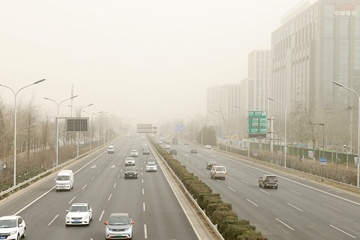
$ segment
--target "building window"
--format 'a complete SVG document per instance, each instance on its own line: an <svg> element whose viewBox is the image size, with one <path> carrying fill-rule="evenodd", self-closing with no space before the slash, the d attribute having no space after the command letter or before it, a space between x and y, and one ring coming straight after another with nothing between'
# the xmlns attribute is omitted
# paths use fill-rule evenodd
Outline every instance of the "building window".
<svg viewBox="0 0 360 240"><path fill-rule="evenodd" d="M340 38L348 38L349 34L349 18L342 18L340 19L339 34Z"/></svg>
<svg viewBox="0 0 360 240"><path fill-rule="evenodd" d="M333 38L334 36L334 19L325 19L324 22L324 37L329 38Z"/></svg>
<svg viewBox="0 0 360 240"><path fill-rule="evenodd" d="M324 17L327 18L334 18L335 6L333 5L325 5L324 8Z"/></svg>

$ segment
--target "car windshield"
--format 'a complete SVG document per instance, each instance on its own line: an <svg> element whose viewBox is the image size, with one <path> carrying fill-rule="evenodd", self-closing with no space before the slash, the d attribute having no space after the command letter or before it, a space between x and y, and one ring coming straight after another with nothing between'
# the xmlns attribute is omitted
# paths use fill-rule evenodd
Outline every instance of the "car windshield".
<svg viewBox="0 0 360 240"><path fill-rule="evenodd" d="M56 180L69 180L69 176L58 176L57 175Z"/></svg>
<svg viewBox="0 0 360 240"><path fill-rule="evenodd" d="M0 228L12 228L16 227L16 220L14 219L12 220L0 220Z"/></svg>
<svg viewBox="0 0 360 240"><path fill-rule="evenodd" d="M277 180L277 177L275 176L267 176L266 179L269 180Z"/></svg>
<svg viewBox="0 0 360 240"><path fill-rule="evenodd" d="M86 212L88 211L86 206L71 206L69 212Z"/></svg>
<svg viewBox="0 0 360 240"><path fill-rule="evenodd" d="M109 225L129 225L130 223L129 218L126 216L114 216L110 217L110 218L108 222Z"/></svg>
<svg viewBox="0 0 360 240"><path fill-rule="evenodd" d="M153 162L150 162L146 165L150 166L154 166L157 165Z"/></svg>
<svg viewBox="0 0 360 240"><path fill-rule="evenodd" d="M225 171L226 170L225 167L218 167L217 166L216 171Z"/></svg>

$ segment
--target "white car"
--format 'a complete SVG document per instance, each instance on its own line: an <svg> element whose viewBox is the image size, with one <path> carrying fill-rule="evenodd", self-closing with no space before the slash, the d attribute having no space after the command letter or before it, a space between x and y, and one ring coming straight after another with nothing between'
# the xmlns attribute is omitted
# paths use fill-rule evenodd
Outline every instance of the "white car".
<svg viewBox="0 0 360 240"><path fill-rule="evenodd" d="M146 172L157 172L157 164L154 162L148 162L146 165Z"/></svg>
<svg viewBox="0 0 360 240"><path fill-rule="evenodd" d="M205 149L212 149L211 145L207 145L206 144Z"/></svg>
<svg viewBox="0 0 360 240"><path fill-rule="evenodd" d="M105 231L105 239L132 239L133 237L133 226L134 222L130 217L128 213L112 213L107 221L103 222L106 226Z"/></svg>
<svg viewBox="0 0 360 240"><path fill-rule="evenodd" d="M211 178L216 179L221 179L225 180L226 174L227 172L225 167L223 166L217 165L213 165L211 169Z"/></svg>
<svg viewBox="0 0 360 240"><path fill-rule="evenodd" d="M65 221L66 226L71 225L89 225L91 220L92 220L92 213L93 215L92 209L89 205L88 203L73 203L67 212L69 212L66 214Z"/></svg>
<svg viewBox="0 0 360 240"><path fill-rule="evenodd" d="M115 150L114 151L114 146L110 145L108 148L108 154L114 154Z"/></svg>
<svg viewBox="0 0 360 240"><path fill-rule="evenodd" d="M18 239L26 237L26 224L22 217L18 216L4 216L0 217L0 239L13 240L18 240Z"/></svg>
<svg viewBox="0 0 360 240"><path fill-rule="evenodd" d="M131 157L127 157L125 160L125 166L135 166L135 158Z"/></svg>
<svg viewBox="0 0 360 240"><path fill-rule="evenodd" d="M138 151L136 150L132 150L130 154L131 157L138 157Z"/></svg>

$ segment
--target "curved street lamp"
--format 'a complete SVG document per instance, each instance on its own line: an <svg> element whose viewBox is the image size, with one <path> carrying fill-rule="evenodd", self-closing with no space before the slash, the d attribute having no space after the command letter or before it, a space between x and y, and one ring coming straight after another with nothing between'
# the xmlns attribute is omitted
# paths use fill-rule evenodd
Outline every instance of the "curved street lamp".
<svg viewBox="0 0 360 240"><path fill-rule="evenodd" d="M70 100L79 96L77 95L71 97L61 101L59 103L54 100L50 98L44 97L44 99L54 102L57 106L56 124L56 139L55 150L56 164L54 165L58 166L59 163L58 158L58 153L59 141L58 137L59 129L58 131L59 125L58 127L59 112L59 108L61 104L62 103L68 100Z"/></svg>
<svg viewBox="0 0 360 240"><path fill-rule="evenodd" d="M17 110L16 112L17 97L18 93L25 88L35 85L44 81L45 81L45 79L41 79L31 84L25 86L21 88L16 92L11 88L5 85L1 84L0 83L0 87L4 87L10 89L14 95L14 148L13 146L14 152L14 163L13 183L13 187L17 186L16 185L16 163L17 145L17 138L16 140L17 132Z"/></svg>
<svg viewBox="0 0 360 240"><path fill-rule="evenodd" d="M285 120L284 133L285 134L284 139L284 167L287 168L286 162L287 160L287 109L290 104L299 102L299 100L296 100L292 102L289 102L286 104L283 103L270 97L268 97L266 98L272 101L276 102L280 104L284 107L284 116Z"/></svg>
<svg viewBox="0 0 360 240"><path fill-rule="evenodd" d="M81 115L82 109L87 108L85 107L89 107L95 104L92 103L90 104L89 104L83 107L77 108L73 106L69 105L68 105L69 107L77 109L79 111L80 127L79 131L78 132L77 147L77 158L79 155L79 143L80 139L81 125Z"/></svg>
<svg viewBox="0 0 360 240"><path fill-rule="evenodd" d="M334 84L338 86L346 89L349 91L353 92L358 98L358 131L357 136L358 134L357 145L357 187L359 188L360 164L359 165L360 155L360 97L358 93L355 90L348 87L336 81L333 81Z"/></svg>

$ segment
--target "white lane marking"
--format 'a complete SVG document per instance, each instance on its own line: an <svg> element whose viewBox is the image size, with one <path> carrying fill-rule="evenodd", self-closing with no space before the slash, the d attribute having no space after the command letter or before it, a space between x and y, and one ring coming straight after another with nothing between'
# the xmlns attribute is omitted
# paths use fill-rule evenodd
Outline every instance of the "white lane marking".
<svg viewBox="0 0 360 240"><path fill-rule="evenodd" d="M145 223L144 226L144 238L147 239L147 228Z"/></svg>
<svg viewBox="0 0 360 240"><path fill-rule="evenodd" d="M92 180L96 177L94 176L90 179Z"/></svg>
<svg viewBox="0 0 360 240"><path fill-rule="evenodd" d="M59 215L58 214L49 222L48 226L52 224Z"/></svg>
<svg viewBox="0 0 360 240"><path fill-rule="evenodd" d="M259 190L269 195L272 195L266 191L262 189Z"/></svg>
<svg viewBox="0 0 360 240"><path fill-rule="evenodd" d="M112 194L110 194L108 198L108 200L109 202L112 196Z"/></svg>
<svg viewBox="0 0 360 240"><path fill-rule="evenodd" d="M293 231L295 230L287 224L280 220L281 219L276 218L277 221L279 222Z"/></svg>
<svg viewBox="0 0 360 240"><path fill-rule="evenodd" d="M289 203L287 203L288 205L300 211L304 211L303 210Z"/></svg>
<svg viewBox="0 0 360 240"><path fill-rule="evenodd" d="M241 181L247 184L248 184L250 183L244 180Z"/></svg>
<svg viewBox="0 0 360 240"><path fill-rule="evenodd" d="M302 195L302 194L296 191L290 189L290 191L296 194L301 195Z"/></svg>
<svg viewBox="0 0 360 240"><path fill-rule="evenodd" d="M111 167L112 169L116 167L117 166L113 165Z"/></svg>
<svg viewBox="0 0 360 240"><path fill-rule="evenodd" d="M323 205L338 211L342 211L341 210L337 208L327 204L323 203Z"/></svg>
<svg viewBox="0 0 360 240"><path fill-rule="evenodd" d="M89 167L93 169L94 167L95 169L97 165L92 165L94 166Z"/></svg>
<svg viewBox="0 0 360 240"><path fill-rule="evenodd" d="M356 237L348 233L343 230L341 230L341 229L336 227L332 225L330 225L331 227L349 236L350 237L351 237L355 239Z"/></svg>
<svg viewBox="0 0 360 240"><path fill-rule="evenodd" d="M227 187L234 192L235 192L237 191L229 186Z"/></svg>
<svg viewBox="0 0 360 240"><path fill-rule="evenodd" d="M143 202L143 211L146 211L145 204L145 202Z"/></svg>
<svg viewBox="0 0 360 240"><path fill-rule="evenodd" d="M74 201L76 197L73 197L69 202L69 204L73 202Z"/></svg>
<svg viewBox="0 0 360 240"><path fill-rule="evenodd" d="M104 214L104 210L103 210L100 216L98 221L102 221L101 220Z"/></svg>
<svg viewBox="0 0 360 240"><path fill-rule="evenodd" d="M144 196L144 188L142 188L142 193Z"/></svg>
<svg viewBox="0 0 360 240"><path fill-rule="evenodd" d="M24 207L14 214L15 215L19 215L19 213L20 213L24 210L30 206L38 200L54 189L56 188L54 187L52 187L52 188L48 190L48 191L41 195L37 198Z"/></svg>
<svg viewBox="0 0 360 240"><path fill-rule="evenodd" d="M116 183L114 183L113 188L117 187L116 186Z"/></svg>
<svg viewBox="0 0 360 240"><path fill-rule="evenodd" d="M88 185L84 185L82 188L83 191L87 186Z"/></svg>
<svg viewBox="0 0 360 240"><path fill-rule="evenodd" d="M144 179L140 180L143 182L141 183L144 183Z"/></svg>
<svg viewBox="0 0 360 240"><path fill-rule="evenodd" d="M255 206L258 207L258 205L249 199L246 200L248 201Z"/></svg>

